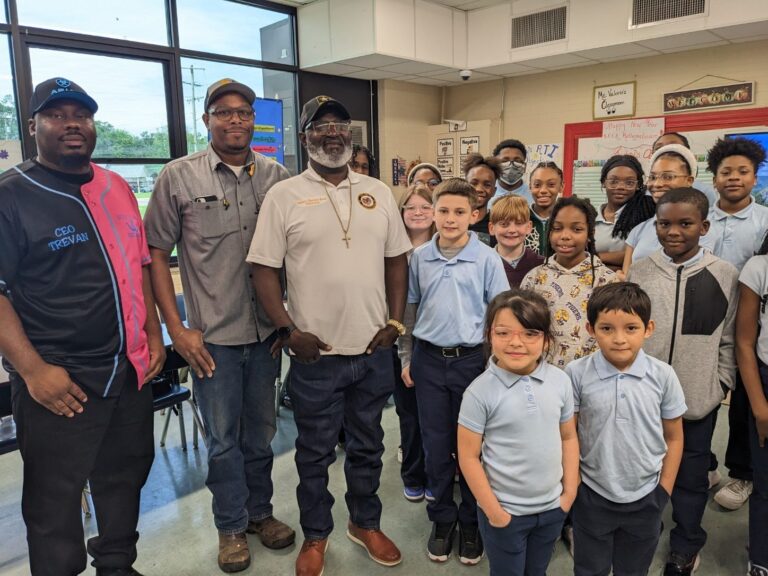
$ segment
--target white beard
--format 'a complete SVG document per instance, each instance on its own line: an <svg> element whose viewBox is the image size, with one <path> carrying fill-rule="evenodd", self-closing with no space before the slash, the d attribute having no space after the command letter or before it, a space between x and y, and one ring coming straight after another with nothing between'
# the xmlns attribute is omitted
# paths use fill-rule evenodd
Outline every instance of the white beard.
<svg viewBox="0 0 768 576"><path fill-rule="evenodd" d="M352 157L353 150L351 145L346 145L343 151L337 154L329 154L324 151L321 146L315 146L307 143L307 151L311 159L324 167L333 169L342 167L349 163Z"/></svg>

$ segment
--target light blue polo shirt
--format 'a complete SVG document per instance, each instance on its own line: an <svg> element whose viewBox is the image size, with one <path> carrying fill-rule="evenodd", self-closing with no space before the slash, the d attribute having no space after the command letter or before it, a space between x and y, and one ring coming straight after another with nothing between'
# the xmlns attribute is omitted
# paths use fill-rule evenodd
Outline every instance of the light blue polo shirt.
<svg viewBox="0 0 768 576"><path fill-rule="evenodd" d="M490 200L488 204L488 209L490 210L495 202L501 197L513 194L520 196L526 199L526 203L529 205L533 203L533 198L527 183L523 182L522 186L512 191L508 191L501 187L501 183L497 179L496 190L494 196Z"/></svg>
<svg viewBox="0 0 768 576"><path fill-rule="evenodd" d="M482 462L491 487L502 507L511 515L527 515L540 513L557 508L562 491L562 442L559 426L573 417L573 395L570 380L562 370L542 361L533 373L525 377L501 369L493 358L486 370L464 392L458 423L473 432L483 435Z"/></svg>
<svg viewBox="0 0 768 576"><path fill-rule="evenodd" d="M662 419L672 419L682 416L687 409L681 385L671 366L646 354L641 350L632 365L623 373L605 359L601 351L573 361L565 368L573 383L574 409L579 413L578 422L582 479L591 489L612 502L621 503L635 502L653 491L659 481L662 462L667 450L664 438Z"/></svg>
<svg viewBox="0 0 768 576"><path fill-rule="evenodd" d="M711 237L712 252L717 256L731 263L740 271L748 259L757 253L768 230L768 207L757 204L753 198L749 206L734 214L729 214L720 209L716 204L710 209L708 218L711 224L707 237Z"/></svg>
<svg viewBox="0 0 768 576"><path fill-rule="evenodd" d="M482 243L474 232L469 232L470 240L459 253L449 260L442 255L437 245L439 234L435 234L432 240L416 249L410 260L409 277L408 304L419 304L412 336L440 347L473 346L483 343L484 315L489 302L498 294L510 289L501 258L496 251Z"/></svg>
<svg viewBox="0 0 768 576"><path fill-rule="evenodd" d="M632 258L632 262L636 262L640 259L648 256L661 248L656 232L655 224L656 220L655 215L649 219L635 226L629 233L626 239L626 244L633 248Z"/></svg>

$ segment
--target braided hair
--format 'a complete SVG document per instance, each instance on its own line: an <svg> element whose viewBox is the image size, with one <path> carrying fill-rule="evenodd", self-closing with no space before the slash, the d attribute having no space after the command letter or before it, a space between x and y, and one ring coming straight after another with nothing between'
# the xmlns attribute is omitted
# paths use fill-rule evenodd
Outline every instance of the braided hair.
<svg viewBox="0 0 768 576"><path fill-rule="evenodd" d="M581 211L585 216L587 223L588 238L587 243L587 251L590 256L590 263L592 274L592 280L591 284L594 288L595 276L595 268L594 259L597 253L595 243L595 235L597 212L589 199L575 196L560 198L556 203L550 216L547 242L548 248L548 252L550 255L554 253L554 249L551 243L552 226L556 219L559 212L564 208L571 206ZM545 261L549 261L549 254Z"/></svg>
<svg viewBox="0 0 768 576"><path fill-rule="evenodd" d="M655 215L655 204L652 197L645 195L646 189L644 183L644 171L636 157L629 155L614 155L606 161L601 170L600 181L604 187L609 171L617 167L627 167L634 171L638 182L634 195L624 204L624 208L616 219L611 236L615 238L626 239L633 228L639 224L647 220Z"/></svg>

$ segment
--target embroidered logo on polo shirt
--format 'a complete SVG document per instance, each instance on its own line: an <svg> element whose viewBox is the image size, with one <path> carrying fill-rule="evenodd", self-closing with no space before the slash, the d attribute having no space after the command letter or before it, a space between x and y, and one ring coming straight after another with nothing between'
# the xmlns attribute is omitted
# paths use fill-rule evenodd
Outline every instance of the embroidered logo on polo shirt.
<svg viewBox="0 0 768 576"><path fill-rule="evenodd" d="M74 225L65 225L54 229L53 234L56 239L48 242L49 249L52 251L58 251L73 245L89 241L89 237L87 232L77 232L77 231Z"/></svg>
<svg viewBox="0 0 768 576"><path fill-rule="evenodd" d="M296 202L296 205L301 206L316 206L328 201L327 200L327 197L324 196L320 197L315 197L303 199Z"/></svg>
<svg viewBox="0 0 768 576"><path fill-rule="evenodd" d="M376 207L376 200L371 194L367 193L362 193L358 195L358 201L362 207L367 208L365 209L371 210Z"/></svg>

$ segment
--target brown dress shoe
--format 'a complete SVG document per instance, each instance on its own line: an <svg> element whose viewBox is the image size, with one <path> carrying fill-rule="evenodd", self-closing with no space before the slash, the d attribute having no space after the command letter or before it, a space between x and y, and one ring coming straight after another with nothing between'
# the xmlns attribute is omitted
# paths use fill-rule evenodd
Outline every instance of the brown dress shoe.
<svg viewBox="0 0 768 576"><path fill-rule="evenodd" d="M284 523L278 520L272 516L256 521L249 521L246 531L250 534L257 534L265 547L272 549L281 549L289 546L295 542L295 531Z"/></svg>
<svg viewBox="0 0 768 576"><path fill-rule="evenodd" d="M295 573L296 576L322 576L324 569L324 559L325 553L328 547L328 538L324 539L305 539L298 556L296 560Z"/></svg>
<svg viewBox="0 0 768 576"><path fill-rule="evenodd" d="M227 573L239 572L249 567L251 559L245 532L227 535L219 534L219 545L218 564L221 570Z"/></svg>
<svg viewBox="0 0 768 576"><path fill-rule="evenodd" d="M394 566L400 563L402 559L400 551L396 546L381 530L373 529L365 529L357 526L350 521L348 524L347 535L349 539L365 548L370 558L381 565L388 566Z"/></svg>

